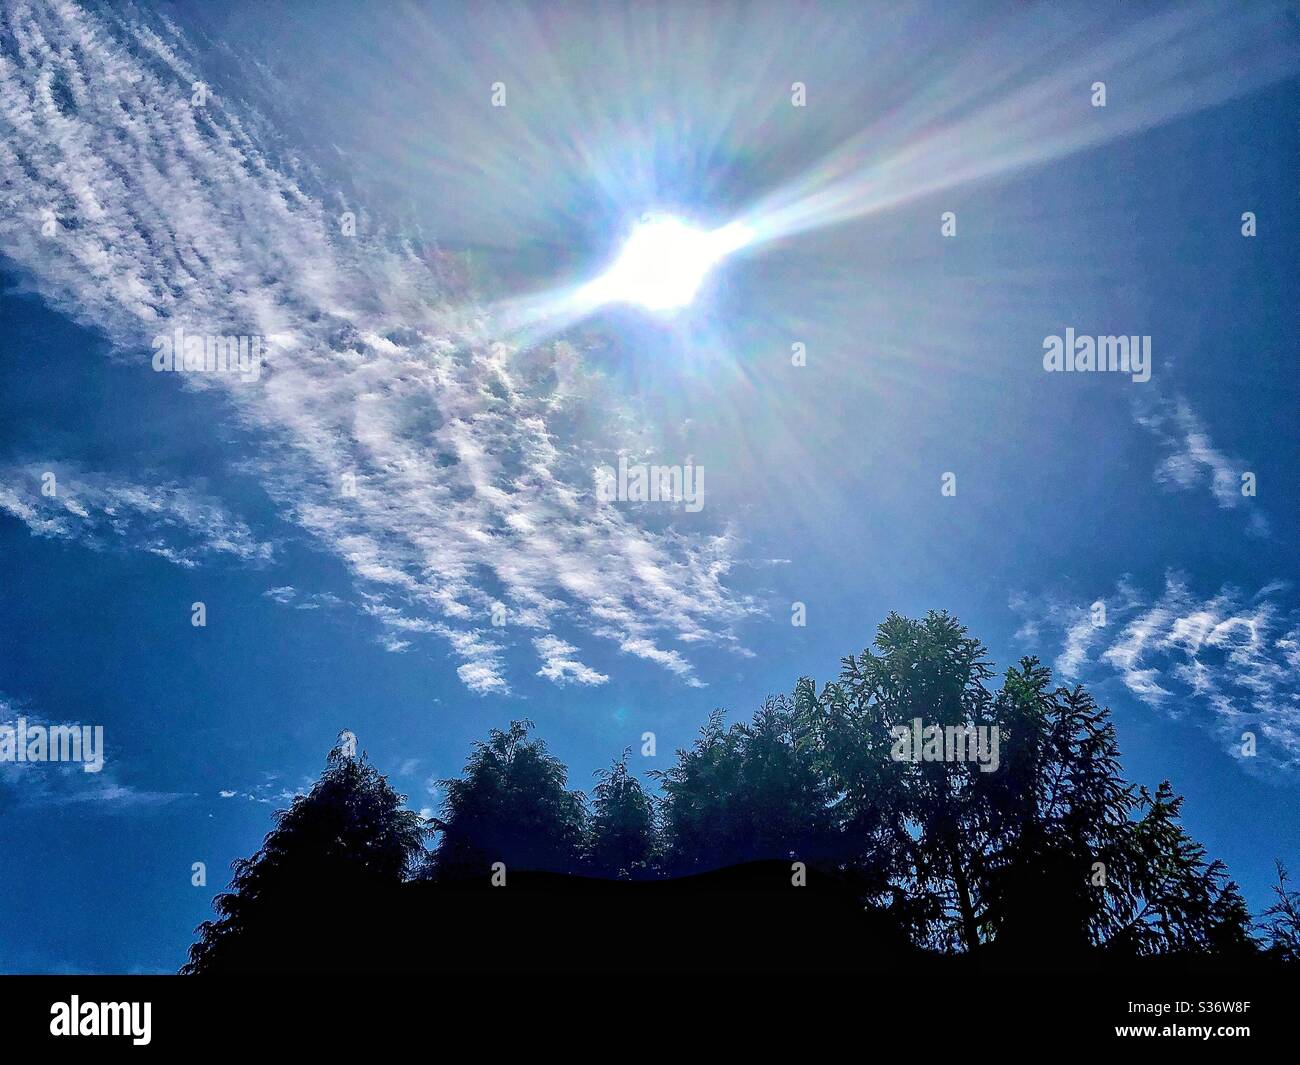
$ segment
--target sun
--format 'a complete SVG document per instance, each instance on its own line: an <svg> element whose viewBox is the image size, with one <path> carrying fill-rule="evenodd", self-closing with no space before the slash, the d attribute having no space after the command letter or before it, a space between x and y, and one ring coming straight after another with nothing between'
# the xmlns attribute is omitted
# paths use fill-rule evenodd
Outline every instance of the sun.
<svg viewBox="0 0 1300 1065"><path fill-rule="evenodd" d="M665 312L676 311L692 302L709 272L726 256L748 242L748 235L735 226L709 231L698 229L671 215L647 215L636 225L610 269L587 286L586 296L597 303L622 302L637 304L652 311Z"/></svg>

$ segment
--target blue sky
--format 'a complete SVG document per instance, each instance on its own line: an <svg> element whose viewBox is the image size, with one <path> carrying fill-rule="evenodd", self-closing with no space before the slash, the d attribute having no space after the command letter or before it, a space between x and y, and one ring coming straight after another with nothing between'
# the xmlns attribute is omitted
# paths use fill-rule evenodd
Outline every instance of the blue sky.
<svg viewBox="0 0 1300 1065"><path fill-rule="evenodd" d="M950 609L987 643L998 666L1033 652L1112 706L1130 779L1175 782L1190 830L1228 864L1255 910L1266 904L1274 856L1300 867L1300 596L1296 582L1296 122L1297 27L1281 6L959 6L568 8L244 4L67 10L13 0L0 21L0 719L103 725L106 768L0 765L0 971L173 971L234 859L254 851L278 806L317 775L336 733L346 726L419 810L489 728L527 715L585 788L593 771L653 730L663 769L716 705L742 716L802 675L828 680L887 613ZM516 333L498 326L513 297L563 291L607 264L630 220L659 207L714 226L745 216L762 238L718 267L694 305L670 319L621 305ZM152 372L153 338L179 324L195 333L280 337L258 380ZM705 506L594 502L592 470L620 457L704 468ZM1151 336L1152 376L1043 372L1044 338L1075 332Z"/></svg>

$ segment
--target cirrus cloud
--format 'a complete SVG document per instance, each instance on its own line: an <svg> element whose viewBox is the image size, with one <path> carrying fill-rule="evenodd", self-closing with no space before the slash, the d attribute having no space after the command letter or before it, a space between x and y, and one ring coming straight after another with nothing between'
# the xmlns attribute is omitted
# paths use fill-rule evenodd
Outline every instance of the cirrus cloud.
<svg viewBox="0 0 1300 1065"><path fill-rule="evenodd" d="M167 20L99 17L67 3L16 3L7 5L0 45L0 250L24 271L26 285L78 320L104 329L121 357L149 372L149 338L179 327L191 334L275 336L276 342L257 382L213 374L176 375L179 386L208 391L259 441L259 455L239 467L256 475L286 517L347 565L387 648L406 651L423 637L442 641L460 661L458 676L475 693L507 692L505 650L528 643L486 624L494 602L507 605L511 632L529 635L544 676L558 683L594 683L596 676L550 633L557 620L699 685L694 666L674 644L736 644L734 626L756 608L726 585L736 542L732 531L653 529L635 511L595 505L589 469L626 449L627 405L562 342L525 350L487 332L481 308L449 304L418 248L400 242L344 236L304 166L277 166L279 155L264 148L258 119L215 90L201 107L190 103L200 66Z"/></svg>

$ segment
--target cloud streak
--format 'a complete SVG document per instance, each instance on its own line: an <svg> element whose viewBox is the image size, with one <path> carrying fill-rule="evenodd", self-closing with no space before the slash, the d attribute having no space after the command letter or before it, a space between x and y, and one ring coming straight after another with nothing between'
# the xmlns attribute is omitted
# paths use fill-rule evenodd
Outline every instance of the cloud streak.
<svg viewBox="0 0 1300 1065"><path fill-rule="evenodd" d="M144 790L121 782L112 763L111 742L106 738L103 767L98 772L86 773L82 762L64 761L0 761L0 811L9 806L20 808L41 808L68 806L94 807L105 813L120 813L166 805L180 799L193 798L193 794ZM13 725L18 717L26 718L29 726L50 726L71 723L50 721L0 694L0 724Z"/></svg>
<svg viewBox="0 0 1300 1065"><path fill-rule="evenodd" d="M1147 595L1124 578L1112 594L1099 601L1106 607L1103 624L1093 624L1093 604L1075 605L1053 598L1037 602L1015 597L1010 606L1026 620L1018 637L1037 640L1056 635L1063 647L1053 666L1063 681L1094 684L1114 679L1143 704L1175 718L1185 718L1217 735L1228 751L1243 762L1285 771L1300 771L1300 611L1285 601L1291 586L1281 581L1270 583L1251 596L1227 584L1211 596L1194 592L1185 576L1170 571L1160 594ZM1254 732L1258 745L1256 759L1242 756L1243 733Z"/></svg>
<svg viewBox="0 0 1300 1065"><path fill-rule="evenodd" d="M127 546L156 555L185 568L193 568L203 560L220 554L248 563L267 562L273 555L273 544L259 540L245 523L228 515L220 503L189 486L167 483L147 486L63 463L30 463L23 466L0 467L0 511L21 520L35 536L76 542L100 551L110 546Z"/></svg>
<svg viewBox="0 0 1300 1065"><path fill-rule="evenodd" d="M1243 494L1243 475L1253 471L1253 466L1247 461L1230 456L1216 446L1204 425L1184 397L1178 396L1171 400L1158 396L1141 401L1135 409L1134 419L1158 440L1165 454L1154 474L1155 481L1170 491L1208 490L1221 509L1247 508L1249 516L1247 530L1251 535L1264 536L1270 531L1267 519L1254 503L1254 498Z"/></svg>

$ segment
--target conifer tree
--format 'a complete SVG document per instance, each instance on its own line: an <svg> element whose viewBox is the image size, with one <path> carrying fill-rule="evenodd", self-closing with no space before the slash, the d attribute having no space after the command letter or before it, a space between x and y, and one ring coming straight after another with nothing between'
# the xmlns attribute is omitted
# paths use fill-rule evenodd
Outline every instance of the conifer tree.
<svg viewBox="0 0 1300 1065"><path fill-rule="evenodd" d="M598 771L598 782L593 790L592 814L590 818L587 863L589 870L597 876L624 879L649 875L656 857L656 830L654 804L636 776L629 771L626 751L609 768Z"/></svg>
<svg viewBox="0 0 1300 1065"><path fill-rule="evenodd" d="M440 782L446 793L440 817L432 822L439 836L426 874L436 879L487 878L492 865L501 861L509 869L575 873L579 868L587 817L583 793L567 789L567 768L550 754L543 740L529 738L532 722L516 719L506 731L492 729L486 742L476 743L461 777Z"/></svg>
<svg viewBox="0 0 1300 1065"><path fill-rule="evenodd" d="M1273 888L1275 900L1264 913L1258 929L1263 933L1265 945L1270 955L1284 962L1300 963L1300 892L1288 888L1289 875L1281 860L1274 860L1278 879Z"/></svg>
<svg viewBox="0 0 1300 1065"><path fill-rule="evenodd" d="M331 949L323 928L306 928L310 916L334 913L336 922L345 920L352 902L395 887L412 870L421 854L425 829L420 816L404 808L405 797L396 793L363 753L358 757L346 731L329 755L326 769L308 794L295 796L289 808L275 814L276 824L254 856L236 861L230 890L213 900L219 919L202 923L183 973L200 973L254 968L320 967L325 961L317 952Z"/></svg>
<svg viewBox="0 0 1300 1065"><path fill-rule="evenodd" d="M663 825L669 869L681 874L763 859L824 860L833 852L834 840L825 785L817 770L815 750L804 741L794 704L784 696L766 701L750 723L724 726L722 710L713 711L691 750L678 750L676 765L655 775L663 788Z"/></svg>

